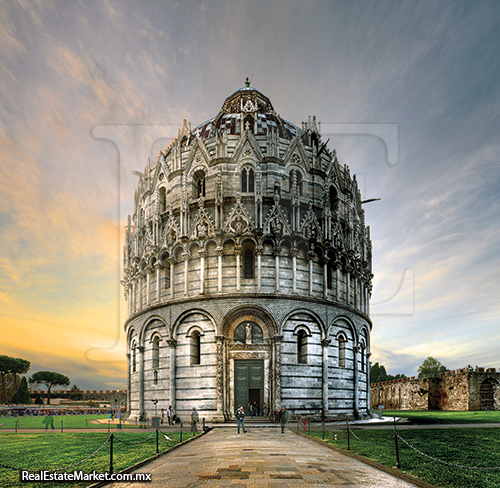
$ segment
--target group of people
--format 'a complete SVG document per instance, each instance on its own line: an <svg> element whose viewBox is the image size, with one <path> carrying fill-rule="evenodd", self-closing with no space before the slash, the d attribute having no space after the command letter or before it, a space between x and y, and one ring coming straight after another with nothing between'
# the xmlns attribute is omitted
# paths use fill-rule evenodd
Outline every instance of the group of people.
<svg viewBox="0 0 500 488"><path fill-rule="evenodd" d="M160 410L161 414L161 421L160 419L161 424L165 424L165 418L166 416L167 420L168 425L173 425L181 422L180 418L178 417L176 413L174 413L172 406L170 406L166 409L163 408Z"/></svg>
<svg viewBox="0 0 500 488"><path fill-rule="evenodd" d="M288 413L285 406L282 406L280 410L275 410L275 423L280 423L281 429L281 433L284 433L285 426L288 419ZM235 416L237 420L237 425L238 435L240 432L240 427L244 434L247 432L244 424L245 412L242 405L239 406L235 413ZM253 418L253 415L258 415L258 408L255 414L254 405L249 403L249 409L250 417ZM263 415L267 417L267 407L265 403L262 410Z"/></svg>

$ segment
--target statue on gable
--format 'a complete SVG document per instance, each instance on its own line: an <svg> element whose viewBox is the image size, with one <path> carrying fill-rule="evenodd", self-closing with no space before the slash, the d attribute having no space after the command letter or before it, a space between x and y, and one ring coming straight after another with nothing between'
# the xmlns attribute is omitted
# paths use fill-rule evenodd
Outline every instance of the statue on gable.
<svg viewBox="0 0 500 488"><path fill-rule="evenodd" d="M167 243L168 245L172 245L175 243L176 239L176 234L173 228L171 228L168 233L167 236Z"/></svg>
<svg viewBox="0 0 500 488"><path fill-rule="evenodd" d="M315 240L317 235L316 229L314 224L312 222L308 224L306 231L306 235L309 240Z"/></svg>
<svg viewBox="0 0 500 488"><path fill-rule="evenodd" d="M206 237L207 237L207 230L208 228L205 222L203 221L201 221L197 226L197 234L198 238L202 239Z"/></svg>
<svg viewBox="0 0 500 488"><path fill-rule="evenodd" d="M271 223L270 225L272 233L276 236L281 236L283 232L283 226L282 222L277 219L274 219Z"/></svg>
<svg viewBox="0 0 500 488"><path fill-rule="evenodd" d="M244 232L245 228L243 221L241 217L237 217L237 218L234 224L235 233L238 235L240 235Z"/></svg>

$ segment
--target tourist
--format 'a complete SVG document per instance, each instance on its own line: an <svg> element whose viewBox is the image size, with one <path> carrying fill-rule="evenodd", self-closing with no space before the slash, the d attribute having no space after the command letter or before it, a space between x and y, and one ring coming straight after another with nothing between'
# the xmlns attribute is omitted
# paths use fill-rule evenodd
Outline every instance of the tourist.
<svg viewBox="0 0 500 488"><path fill-rule="evenodd" d="M238 435L240 432L240 425L241 425L243 432L246 433L244 422L245 415L243 407L240 405L237 410L235 414L235 416L237 419L237 423Z"/></svg>
<svg viewBox="0 0 500 488"><path fill-rule="evenodd" d="M248 405L248 406L250 418L252 421L253 417L253 406L250 402Z"/></svg>
<svg viewBox="0 0 500 488"><path fill-rule="evenodd" d="M288 417L288 413L286 410L285 406L282 406L278 416L281 427L281 433L284 433L284 430L286 422Z"/></svg>
<svg viewBox="0 0 500 488"><path fill-rule="evenodd" d="M169 426L170 425L172 425L172 419L173 413L172 406L169 406L166 413Z"/></svg>
<svg viewBox="0 0 500 488"><path fill-rule="evenodd" d="M164 422L165 412L163 407L161 410L161 424L163 425Z"/></svg>
<svg viewBox="0 0 500 488"><path fill-rule="evenodd" d="M45 424L45 430L47 430L49 425L50 425L51 429L54 430L54 424L53 417L51 413L48 413L44 420L41 422Z"/></svg>
<svg viewBox="0 0 500 488"><path fill-rule="evenodd" d="M199 415L194 406L192 409L191 418L191 422L192 432L195 433L196 433L196 425L199 421Z"/></svg>
<svg viewBox="0 0 500 488"><path fill-rule="evenodd" d="M264 403L262 409L262 413L265 418L267 418L268 412L268 408L266 404L267 403Z"/></svg>

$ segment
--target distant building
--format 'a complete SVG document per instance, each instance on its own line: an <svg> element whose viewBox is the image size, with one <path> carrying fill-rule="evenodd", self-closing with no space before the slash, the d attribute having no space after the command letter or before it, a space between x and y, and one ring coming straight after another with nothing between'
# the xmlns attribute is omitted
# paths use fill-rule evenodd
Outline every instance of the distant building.
<svg viewBox="0 0 500 488"><path fill-rule="evenodd" d="M236 406L255 402L261 408L265 402L270 412L284 404L292 414L331 418L363 416L369 411L370 301L372 246L356 180L327 147L315 117L297 127L278 116L268 98L248 84L227 98L217 116L193 129L186 119L175 140L160 154L154 166L148 162L134 196L134 215L129 216L124 253L124 284L128 316L125 325L128 348L128 406L132 416L170 406L185 419L194 406L206 420L223 421L233 417Z"/></svg>
<svg viewBox="0 0 500 488"><path fill-rule="evenodd" d="M387 409L416 410L446 410L457 411L480 410L500 410L500 372L496 372L495 368L477 368L476 371L461 369L441 374L435 378L407 378L371 384L371 406L375 409L382 405Z"/></svg>

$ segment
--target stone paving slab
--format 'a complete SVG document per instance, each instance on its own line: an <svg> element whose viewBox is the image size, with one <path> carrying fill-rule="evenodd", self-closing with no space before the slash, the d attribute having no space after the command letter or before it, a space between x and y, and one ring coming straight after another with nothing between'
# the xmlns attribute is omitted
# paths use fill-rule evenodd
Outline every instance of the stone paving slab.
<svg viewBox="0 0 500 488"><path fill-rule="evenodd" d="M147 483L114 483L105 486L116 488L183 488L214 487L249 488L321 487L362 488L412 488L417 486L374 468L362 462L327 448L287 430L282 435L279 429L261 429L249 430L246 434L224 429L215 429L202 437L171 452L134 471L152 474L152 481Z"/></svg>

